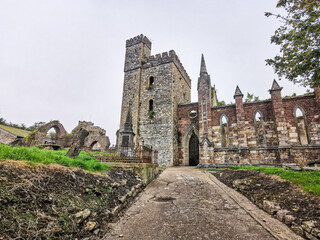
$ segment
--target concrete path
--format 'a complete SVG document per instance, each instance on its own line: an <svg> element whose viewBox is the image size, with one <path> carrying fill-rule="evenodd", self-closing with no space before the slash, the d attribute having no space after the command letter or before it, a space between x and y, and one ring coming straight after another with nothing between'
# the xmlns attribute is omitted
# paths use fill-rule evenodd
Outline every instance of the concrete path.
<svg viewBox="0 0 320 240"><path fill-rule="evenodd" d="M148 185L144 192L138 197L133 205L127 210L125 214L118 222L111 225L111 231L103 239L149 240L164 240L179 239L188 240L205 239L226 240L230 239L235 240L244 240L301 239L290 231L286 227L276 220L271 223L282 227L270 228L264 224L270 222L267 215L261 216L248 201L234 194L233 190L225 186L208 173L204 173L199 169L188 167L179 167L175 168L168 168L154 181ZM252 214L253 211L256 215Z"/></svg>

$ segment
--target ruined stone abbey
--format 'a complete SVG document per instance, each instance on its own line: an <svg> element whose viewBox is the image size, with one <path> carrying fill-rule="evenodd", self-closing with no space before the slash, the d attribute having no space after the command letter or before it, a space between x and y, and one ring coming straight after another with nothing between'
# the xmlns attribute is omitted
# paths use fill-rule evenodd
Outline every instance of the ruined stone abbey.
<svg viewBox="0 0 320 240"><path fill-rule="evenodd" d="M216 164L233 163L267 164L288 163L306 164L310 162L320 160L320 88L315 88L314 92L299 96L282 98L281 93L282 89L276 81L270 82L271 87L270 91L271 99L247 103L243 103L243 95L239 87L236 87L234 96L235 104L217 106L217 96L212 86L203 55L200 66L200 74L197 85L198 95L198 102L191 103L191 80L176 54L173 50L161 54L151 55L151 43L147 37L140 35L126 41L126 51L124 69L124 79L120 128L117 134L117 146L133 146L137 147L145 145L152 147L154 162L169 165L196 165L200 163L212 163Z"/></svg>

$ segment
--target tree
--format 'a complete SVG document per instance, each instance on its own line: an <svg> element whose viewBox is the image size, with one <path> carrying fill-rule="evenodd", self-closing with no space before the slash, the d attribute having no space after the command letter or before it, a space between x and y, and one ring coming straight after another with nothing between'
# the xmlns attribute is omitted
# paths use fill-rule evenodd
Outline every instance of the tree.
<svg viewBox="0 0 320 240"><path fill-rule="evenodd" d="M258 96L254 96L254 94L247 93L247 96L245 100L246 103L254 101L259 101L259 97Z"/></svg>
<svg viewBox="0 0 320 240"><path fill-rule="evenodd" d="M305 86L316 87L320 86L320 0L278 0L277 7L286 9L287 15L273 14L269 12L264 13L268 17L273 16L279 19L284 24L276 30L274 35L271 38L271 43L273 43L280 46L280 54L271 59L266 60L267 64L272 66L279 79L285 77L290 81Z"/></svg>
<svg viewBox="0 0 320 240"><path fill-rule="evenodd" d="M0 117L0 124L5 125L6 125L6 120L2 117Z"/></svg>
<svg viewBox="0 0 320 240"><path fill-rule="evenodd" d="M226 105L225 101L221 100L223 101L218 101L217 106L222 106Z"/></svg>
<svg viewBox="0 0 320 240"><path fill-rule="evenodd" d="M27 128L28 131L33 131L37 129L45 124L45 122L35 122L35 123Z"/></svg>

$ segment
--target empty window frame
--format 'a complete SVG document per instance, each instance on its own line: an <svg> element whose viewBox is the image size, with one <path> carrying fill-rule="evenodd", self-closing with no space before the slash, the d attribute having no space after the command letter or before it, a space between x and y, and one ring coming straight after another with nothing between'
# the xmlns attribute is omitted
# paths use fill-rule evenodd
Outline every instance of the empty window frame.
<svg viewBox="0 0 320 240"><path fill-rule="evenodd" d="M302 107L298 106L295 106L294 111L293 113L295 118L296 124L296 128L300 144L302 145L306 145L309 144L308 134L307 129L306 120L306 116L305 112Z"/></svg>
<svg viewBox="0 0 320 240"><path fill-rule="evenodd" d="M152 99L150 100L149 101L149 112L154 111L154 103Z"/></svg>
<svg viewBox="0 0 320 240"><path fill-rule="evenodd" d="M260 146L265 145L266 141L265 136L264 122L264 118L261 111L260 110L256 110L254 113L254 125L255 129L256 141L257 146Z"/></svg>
<svg viewBox="0 0 320 240"><path fill-rule="evenodd" d="M228 147L229 143L229 134L228 123L228 119L226 115L224 114L223 113L220 117L220 124L221 140L221 147L225 148Z"/></svg>

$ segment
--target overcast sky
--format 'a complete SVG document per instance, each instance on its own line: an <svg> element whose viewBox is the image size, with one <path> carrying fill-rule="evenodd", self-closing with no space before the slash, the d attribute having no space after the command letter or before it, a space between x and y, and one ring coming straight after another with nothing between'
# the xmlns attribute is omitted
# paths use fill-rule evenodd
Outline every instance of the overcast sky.
<svg viewBox="0 0 320 240"><path fill-rule="evenodd" d="M268 90L277 77L270 66L265 66L265 59L273 57L278 51L278 47L270 44L270 37L279 25L278 21L264 16L265 11L280 12L275 8L277 0L163 0L159 1L119 0L0 0L0 116L13 123L24 123L28 126L40 121L60 120L69 133L80 120L91 121L106 130L111 142L115 144L115 133L119 126L124 70L125 40L140 34L146 35L152 42L152 55L174 49L192 80L192 101L197 101L196 81L199 75L201 54L204 54L208 71L218 91L218 98L230 104L237 84L245 95L248 92L265 99L270 97ZM281 95L303 94L307 88L295 86L290 82L283 80L278 83L284 87Z"/></svg>

